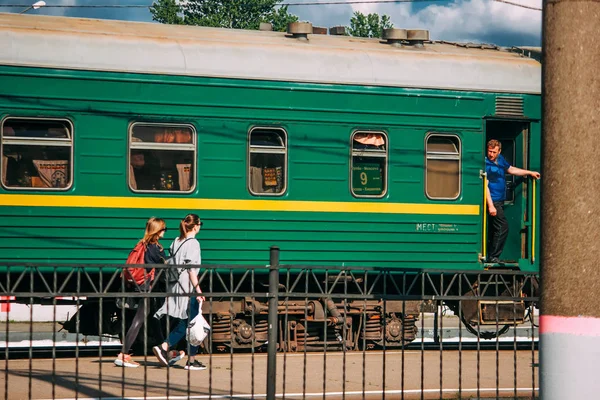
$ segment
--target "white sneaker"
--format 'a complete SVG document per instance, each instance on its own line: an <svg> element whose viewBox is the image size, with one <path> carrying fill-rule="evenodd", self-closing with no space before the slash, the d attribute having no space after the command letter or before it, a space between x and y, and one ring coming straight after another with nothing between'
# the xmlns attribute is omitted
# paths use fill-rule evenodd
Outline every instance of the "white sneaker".
<svg viewBox="0 0 600 400"><path fill-rule="evenodd" d="M140 364L131 359L131 355L127 354L123 355L122 353L119 353L118 357L114 360L114 364L119 367L124 367L135 368L139 367Z"/></svg>

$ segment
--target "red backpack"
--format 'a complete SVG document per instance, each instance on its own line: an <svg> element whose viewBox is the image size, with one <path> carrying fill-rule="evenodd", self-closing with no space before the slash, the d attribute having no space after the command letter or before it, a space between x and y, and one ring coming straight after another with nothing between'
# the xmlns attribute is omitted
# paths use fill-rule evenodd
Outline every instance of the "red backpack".
<svg viewBox="0 0 600 400"><path fill-rule="evenodd" d="M139 285L154 278L154 269L148 273L145 267L141 266L137 267L126 267L123 272L123 276L124 276L127 282L134 282ZM144 258L147 247L141 240L133 249L130 253L126 261L126 264L143 265L144 263Z"/></svg>

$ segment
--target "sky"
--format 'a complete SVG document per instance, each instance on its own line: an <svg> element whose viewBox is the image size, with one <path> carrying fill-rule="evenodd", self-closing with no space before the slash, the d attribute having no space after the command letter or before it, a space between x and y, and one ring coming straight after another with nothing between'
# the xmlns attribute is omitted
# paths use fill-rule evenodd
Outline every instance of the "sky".
<svg viewBox="0 0 600 400"><path fill-rule="evenodd" d="M353 13L360 10L363 14L374 13L389 15L395 28L418 29L428 29L432 40L438 40L495 44L499 46L541 46L541 34L542 12L513 5L494 0L460 0L422 1L399 4L386 4L366 0L363 4L290 5L287 11L298 16L301 21L309 21L315 26L329 27L340 25L348 26ZM62 8L44 7L37 10L29 10L27 14L58 15L81 17L141 21L153 21L148 8ZM150 5L152 0L46 0L47 5L103 5L107 4L126 5ZM36 0L0 0L0 12L20 12ZM543 0L508 0L515 3L531 7L541 8ZM313 3L317 0L286 0L282 3ZM23 4L23 7L9 8L2 5ZM333 0L318 0L329 3Z"/></svg>

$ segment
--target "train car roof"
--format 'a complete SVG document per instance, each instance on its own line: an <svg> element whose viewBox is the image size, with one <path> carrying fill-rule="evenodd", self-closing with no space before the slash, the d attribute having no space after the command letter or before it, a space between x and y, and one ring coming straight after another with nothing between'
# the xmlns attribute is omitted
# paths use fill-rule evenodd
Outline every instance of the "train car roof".
<svg viewBox="0 0 600 400"><path fill-rule="evenodd" d="M532 94L541 94L541 66L539 62L522 54L495 48L464 46L442 42L426 43L422 49L412 46L393 47L380 39L368 39L345 36L309 35L309 41L298 40L285 33L171 25L152 23L11 14L0 13L0 65L27 66L66 69L229 78L278 81L460 90Z"/></svg>

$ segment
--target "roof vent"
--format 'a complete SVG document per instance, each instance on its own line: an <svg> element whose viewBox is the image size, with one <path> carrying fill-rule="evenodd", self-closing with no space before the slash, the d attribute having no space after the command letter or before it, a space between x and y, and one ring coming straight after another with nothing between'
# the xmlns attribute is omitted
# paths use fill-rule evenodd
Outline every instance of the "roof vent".
<svg viewBox="0 0 600 400"><path fill-rule="evenodd" d="M346 34L346 30L345 26L335 26L329 28L329 34L332 35L342 35L342 36Z"/></svg>
<svg viewBox="0 0 600 400"><path fill-rule="evenodd" d="M327 28L321 27L313 27L312 32L314 34L328 35L327 34Z"/></svg>
<svg viewBox="0 0 600 400"><path fill-rule="evenodd" d="M389 28L383 30L382 38L386 40L388 45L389 44L396 47L400 47L402 41L407 40L407 32L405 29Z"/></svg>
<svg viewBox="0 0 600 400"><path fill-rule="evenodd" d="M270 23L265 22L261 22L259 26L259 30L262 31L272 31L272 24Z"/></svg>
<svg viewBox="0 0 600 400"><path fill-rule="evenodd" d="M519 97L509 97L498 96L496 99L495 111L496 115L506 116L521 117L524 115L523 108L523 98Z"/></svg>
<svg viewBox="0 0 600 400"><path fill-rule="evenodd" d="M424 47L424 42L430 39L428 30L420 30L412 29L407 31L407 40L409 45L420 48Z"/></svg>
<svg viewBox="0 0 600 400"><path fill-rule="evenodd" d="M292 35L292 37L301 40L308 40L308 34L313 33L313 28L311 23L307 22L293 22L288 24L287 33Z"/></svg>

